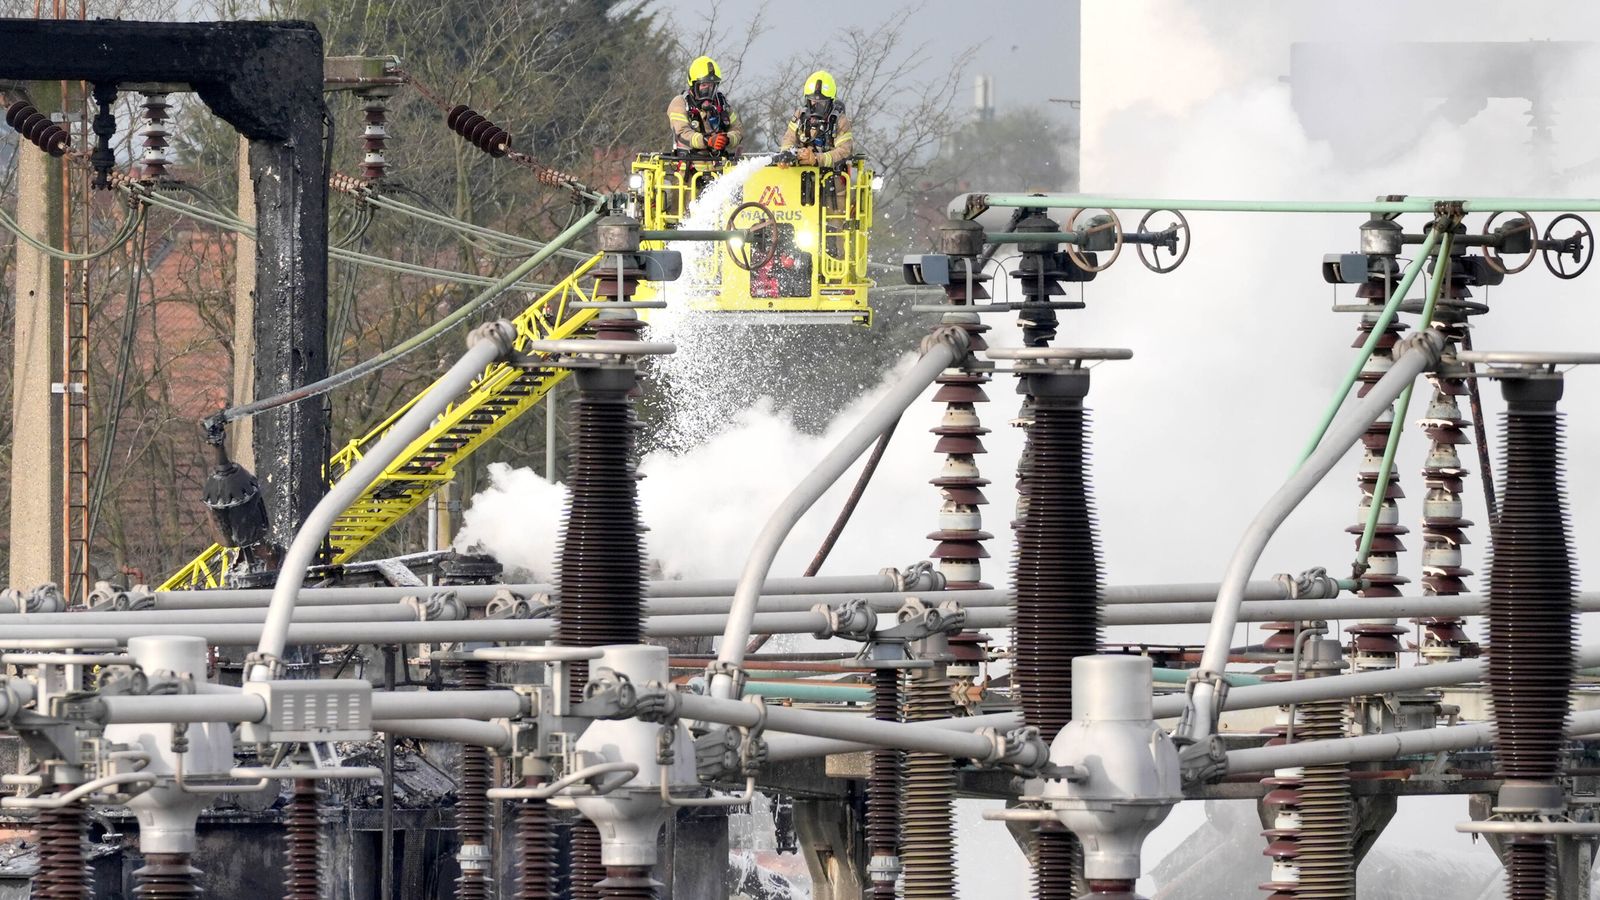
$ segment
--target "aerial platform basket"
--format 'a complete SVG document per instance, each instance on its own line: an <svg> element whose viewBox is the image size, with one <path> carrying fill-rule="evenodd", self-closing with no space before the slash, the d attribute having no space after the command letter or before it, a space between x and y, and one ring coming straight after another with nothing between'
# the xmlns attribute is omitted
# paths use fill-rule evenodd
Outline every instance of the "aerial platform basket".
<svg viewBox="0 0 1600 900"><path fill-rule="evenodd" d="M856 156L832 168L768 165L756 171L744 185L743 196L717 212L716 229L751 230L751 239L713 243L706 254L688 254L682 280L667 289L669 299L691 285L689 308L724 315L731 321L752 324L871 324L866 252L873 219L874 176L866 157ZM739 163L736 158L660 153L641 154L633 163L630 185L638 201L639 216L645 231L678 228L691 204L719 177ZM655 284L643 283L636 299L658 299L662 289ZM662 249L663 243L646 241L646 249Z"/></svg>

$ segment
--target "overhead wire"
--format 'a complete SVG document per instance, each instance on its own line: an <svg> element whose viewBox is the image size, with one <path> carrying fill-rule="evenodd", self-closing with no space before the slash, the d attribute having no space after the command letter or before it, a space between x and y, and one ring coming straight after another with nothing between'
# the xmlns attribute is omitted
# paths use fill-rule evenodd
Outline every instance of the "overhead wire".
<svg viewBox="0 0 1600 900"><path fill-rule="evenodd" d="M415 335L379 354L327 378L275 395L225 409L208 420L208 425L218 425L256 415L262 412L315 397L383 368L438 339L501 294L520 285L520 277L547 260L561 243L575 237L600 217L604 207L598 205L543 251L537 253L506 276L492 283L446 316Z"/></svg>
<svg viewBox="0 0 1600 900"><path fill-rule="evenodd" d="M117 433L120 424L136 341L139 299L146 272L146 243L148 235L148 218L141 215L136 233L130 243L129 285L125 298L122 339L119 349L116 377L113 382L112 398L108 408L109 419L98 464L90 494L87 540L92 542L96 532L116 445Z"/></svg>
<svg viewBox="0 0 1600 900"><path fill-rule="evenodd" d="M147 211L142 205L137 208L130 208L126 217L116 232L106 245L97 249L80 253L65 251L41 241L26 232L4 209L0 207L0 225L30 247L55 259L72 262L87 262L106 256L126 244L142 221Z"/></svg>
<svg viewBox="0 0 1600 900"><path fill-rule="evenodd" d="M327 378L269 397L227 408L207 420L208 425L220 425L320 395L385 367L441 337L459 323L508 290L545 291L554 286L524 282L520 278L556 254L564 244L599 218L605 208L597 204L589 213L505 277L497 279L441 270L330 248L330 257L395 271L483 286L478 294L434 324L392 348ZM120 187L143 207L153 205L253 238L256 230L236 217L165 197L141 183L124 181Z"/></svg>
<svg viewBox="0 0 1600 900"><path fill-rule="evenodd" d="M421 208L399 201L374 190L360 195L350 194L365 204L443 226L457 233L464 243L495 256L525 256L525 251L543 249L545 242L521 237L471 223L438 210ZM397 191L416 198L419 202L433 206L432 201L418 191L404 185L392 184L383 186L385 191ZM574 251L562 250L559 255L577 260L587 259L587 255ZM486 244L474 238L502 245L498 247Z"/></svg>
<svg viewBox="0 0 1600 900"><path fill-rule="evenodd" d="M499 281L491 276L463 273L356 252L347 248L329 247L330 258L397 273L480 287L495 285ZM130 193L142 203L156 206L255 239L255 229L234 216L168 198L155 191L134 191ZM530 292L548 291L553 285L537 282L519 282L512 288Z"/></svg>

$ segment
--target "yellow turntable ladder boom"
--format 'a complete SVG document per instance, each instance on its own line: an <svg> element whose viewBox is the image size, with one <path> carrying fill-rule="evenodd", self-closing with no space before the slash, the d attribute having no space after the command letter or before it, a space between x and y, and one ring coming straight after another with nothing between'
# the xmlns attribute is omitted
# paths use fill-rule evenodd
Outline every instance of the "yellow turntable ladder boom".
<svg viewBox="0 0 1600 900"><path fill-rule="evenodd" d="M537 403L571 371L566 369L522 366L501 362L487 368L463 399L449 407L335 522L330 532L331 563L347 562L454 477L455 468ZM523 352L530 340L577 338L579 329L595 315L594 308L571 308L571 302L598 300L582 283L604 255L599 253L578 266L574 271L512 320L517 330L516 348ZM224 586L233 549L214 544L161 585L161 590L205 589ZM338 481L420 397L420 393L363 436L352 440L333 455L327 470L330 481Z"/></svg>

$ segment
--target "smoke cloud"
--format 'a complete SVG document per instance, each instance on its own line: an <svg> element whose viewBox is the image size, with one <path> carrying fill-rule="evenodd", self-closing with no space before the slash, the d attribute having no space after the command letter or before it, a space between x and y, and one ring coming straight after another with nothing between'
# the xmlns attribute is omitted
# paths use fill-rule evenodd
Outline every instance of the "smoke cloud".
<svg viewBox="0 0 1600 900"><path fill-rule="evenodd" d="M1296 110L1295 86L1284 82L1294 41L1349 40L1352 57L1382 64L1397 54L1372 40L1509 41L1588 38L1600 34L1600 11L1585 4L1553 4L1549 16L1525 4L1457 3L1446 18L1433 8L1374 2L1309 5L1250 0L1226 5L1127 0L1082 5L1083 186L1086 191L1160 197L1357 200L1397 192L1428 196L1593 196L1600 192L1595 98L1565 87L1585 81L1550 72L1544 99L1500 95L1469 104L1397 82L1375 97L1352 88L1335 107ZM1130 346L1135 359L1097 368L1088 404L1095 410L1095 477L1106 568L1112 583L1217 579L1244 525L1288 473L1351 357L1357 318L1328 311L1351 296L1322 283L1321 255L1354 249L1360 216L1192 214L1193 252L1180 271L1156 277L1127 258L1086 287L1087 310L1062 314L1060 346ZM882 389L845 404L825 435L803 435L767 403L744 403L733 413L690 380L673 384L678 397L716 423L693 442L645 457L641 490L649 550L669 575L733 575L769 512ZM937 510L931 435L939 411L927 399L913 406L826 572L866 572L924 557ZM1480 349L1594 349L1593 278L1559 282L1537 265L1496 288L1474 290L1494 310L1474 327ZM522 470L496 468L493 486L474 500L463 537L481 541L508 564L548 573L554 542L557 490ZM1279 531L1256 576L1323 566L1341 577L1349 572L1358 498L1354 453ZM1580 562L1600 534L1600 469L1582 464L1600 445L1600 376L1583 369L1569 375L1569 495ZM1017 433L1006 424L1016 406L1010 382L997 379L980 414L994 431L980 465L991 480L985 527L995 534L985 580L1007 582ZM1464 802L1407 800L1383 841L1477 852L1448 825L1467 818ZM963 880L1003 896L1024 896L1022 860L1002 834L963 856ZM1422 440L1413 430L1397 460L1402 519L1413 528L1401 568L1418 586ZM829 525L852 475L796 528L773 574L798 575ZM1415 95L1393 126L1362 124L1360 145L1310 135L1338 131L1346 115L1391 94ZM1488 521L1476 482L1468 482L1469 566L1481 573ZM1186 806L1150 841L1147 870L1200 822ZM1199 642L1203 628L1137 631L1146 642ZM1454 58L1461 72L1495 72L1501 60L1463 52ZM1017 345L1015 329L996 318L991 345ZM999 831L963 814L962 837ZM1266 864L1255 856L1236 860L1246 881ZM1487 414L1499 417L1499 390L1486 385ZM1239 642L1259 641L1259 632L1240 629ZM746 350L781 357L782 345ZM1108 640L1131 640L1136 634L1112 629Z"/></svg>

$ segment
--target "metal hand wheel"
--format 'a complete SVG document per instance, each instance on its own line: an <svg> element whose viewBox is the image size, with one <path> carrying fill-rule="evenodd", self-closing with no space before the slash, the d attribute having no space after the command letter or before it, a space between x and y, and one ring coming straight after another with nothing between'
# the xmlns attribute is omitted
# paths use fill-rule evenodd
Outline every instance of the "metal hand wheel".
<svg viewBox="0 0 1600 900"><path fill-rule="evenodd" d="M1098 272L1107 269L1117 260L1124 246L1124 240L1119 219L1114 211L1105 209L1107 221L1092 224L1079 234L1080 241L1109 229L1112 233L1114 241L1110 257L1102 264L1091 264L1079 249L1081 245L1073 244L1066 245L1066 254L1078 267L1087 272ZM1076 220L1086 210L1076 209L1068 219L1064 230L1074 233Z"/></svg>
<svg viewBox="0 0 1600 900"><path fill-rule="evenodd" d="M1150 210L1139 221L1136 231L1142 236L1151 232L1151 219L1159 214L1169 214L1176 219L1155 233L1159 241L1148 245L1150 253L1146 256L1146 244L1142 242L1136 244L1136 252L1141 262L1150 270L1159 274L1172 272L1183 263L1190 249L1191 235L1187 220L1179 210ZM1159 255L1164 246L1173 257L1170 263L1162 264Z"/></svg>
<svg viewBox="0 0 1600 900"><path fill-rule="evenodd" d="M1576 278L1586 270L1593 258L1595 250L1595 237L1592 227L1581 217L1567 212L1552 220L1545 232L1542 253L1547 269L1558 278L1568 280ZM1558 239L1554 237L1556 226L1566 220L1572 220L1579 228L1570 238ZM1575 268L1567 270L1567 259L1569 255ZM1552 248L1551 244L1560 244Z"/></svg>
<svg viewBox="0 0 1600 900"><path fill-rule="evenodd" d="M745 202L734 208L727 221L727 230L740 230L736 223L742 214L749 210L758 211L759 219L745 230L748 235L743 238L735 237L728 240L727 248L730 259L741 269L748 271L764 267L774 258L777 248L778 227L775 216L767 206L757 202Z"/></svg>
<svg viewBox="0 0 1600 900"><path fill-rule="evenodd" d="M1531 246L1532 238L1530 236L1530 248L1522 262L1514 267L1506 267L1502 258L1491 246L1485 246L1483 254L1485 261L1495 270L1505 274L1516 274L1525 270L1534 261L1535 255ZM1508 221L1506 230L1499 236L1503 238L1524 231L1531 231L1535 237L1537 232L1532 216L1525 212L1517 212L1520 218ZM1485 221L1482 232L1485 237L1491 236L1493 223L1502 213L1497 211Z"/></svg>

